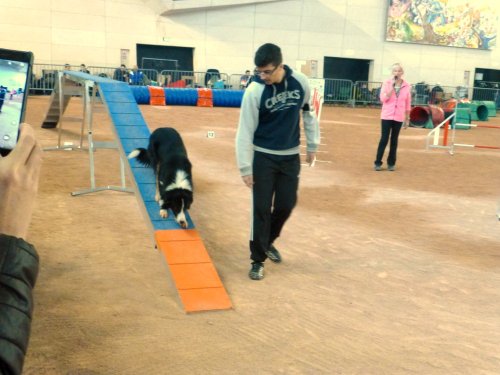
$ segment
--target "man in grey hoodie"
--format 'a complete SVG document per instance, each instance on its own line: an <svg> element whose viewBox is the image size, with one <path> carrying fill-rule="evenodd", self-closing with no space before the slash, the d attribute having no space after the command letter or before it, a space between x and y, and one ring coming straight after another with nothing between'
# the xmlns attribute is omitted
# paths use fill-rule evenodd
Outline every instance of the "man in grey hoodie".
<svg viewBox="0 0 500 375"><path fill-rule="evenodd" d="M254 58L256 68L254 80L247 88L243 97L236 140L236 154L238 166L244 183L252 189L253 207L253 216L250 239L250 258L253 262L248 276L255 281L264 278L264 262L267 258L276 263L280 263L282 259L278 250L272 244L279 236L296 203L300 169L300 115L302 111L307 147L306 163L313 164L319 143L319 124L309 106L310 90L307 77L283 64L281 49L274 44L268 43L259 47Z"/></svg>

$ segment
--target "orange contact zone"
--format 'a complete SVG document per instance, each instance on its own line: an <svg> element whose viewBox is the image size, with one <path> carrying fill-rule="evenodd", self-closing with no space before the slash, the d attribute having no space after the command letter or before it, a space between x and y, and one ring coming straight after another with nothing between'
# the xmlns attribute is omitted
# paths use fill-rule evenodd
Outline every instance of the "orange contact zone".
<svg viewBox="0 0 500 375"><path fill-rule="evenodd" d="M163 88L162 87L152 86L148 86L148 88L150 95L150 105L154 105L165 106L165 93Z"/></svg>
<svg viewBox="0 0 500 375"><path fill-rule="evenodd" d="M155 238L158 249L162 252L170 269L172 277L186 312L194 312L212 310L220 310L232 308L231 302L205 247L195 228L187 230L160 230L155 232Z"/></svg>
<svg viewBox="0 0 500 375"><path fill-rule="evenodd" d="M200 107L213 107L213 100L212 89L206 88L199 88L197 89L198 95L197 106Z"/></svg>

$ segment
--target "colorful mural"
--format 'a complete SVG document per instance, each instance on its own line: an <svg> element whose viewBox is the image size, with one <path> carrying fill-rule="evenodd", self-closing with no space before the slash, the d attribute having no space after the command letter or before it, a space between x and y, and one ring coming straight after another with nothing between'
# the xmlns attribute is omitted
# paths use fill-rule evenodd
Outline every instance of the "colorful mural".
<svg viewBox="0 0 500 375"><path fill-rule="evenodd" d="M386 40L396 42L415 43L481 49L493 49L496 45L498 18L498 2L491 0L389 0Z"/></svg>

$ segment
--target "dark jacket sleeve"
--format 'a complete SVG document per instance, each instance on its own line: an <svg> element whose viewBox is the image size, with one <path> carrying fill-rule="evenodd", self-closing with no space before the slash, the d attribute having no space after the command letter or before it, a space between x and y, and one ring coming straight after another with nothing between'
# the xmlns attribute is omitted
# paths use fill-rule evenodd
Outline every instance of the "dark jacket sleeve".
<svg viewBox="0 0 500 375"><path fill-rule="evenodd" d="M29 339L33 308L33 301L32 290L35 284L38 273L39 260L37 252L33 246L21 239L6 235L0 234L0 374L21 374Z"/></svg>

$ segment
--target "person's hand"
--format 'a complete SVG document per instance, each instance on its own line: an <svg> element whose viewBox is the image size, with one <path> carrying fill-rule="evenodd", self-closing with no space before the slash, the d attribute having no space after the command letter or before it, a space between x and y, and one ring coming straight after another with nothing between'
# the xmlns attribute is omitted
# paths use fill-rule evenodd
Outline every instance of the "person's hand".
<svg viewBox="0 0 500 375"><path fill-rule="evenodd" d="M308 163L310 167L314 167L316 159L316 152L307 152L306 158L306 162Z"/></svg>
<svg viewBox="0 0 500 375"><path fill-rule="evenodd" d="M25 239L26 237L32 214L38 186L42 155L42 151L35 137L34 129L29 124L22 124L18 143L12 151L5 157L0 157L0 233Z"/></svg>
<svg viewBox="0 0 500 375"><path fill-rule="evenodd" d="M403 128L406 129L408 128L410 122L409 120L405 120L403 123Z"/></svg>
<svg viewBox="0 0 500 375"><path fill-rule="evenodd" d="M246 186L250 188L252 188L253 184L254 184L253 179L253 175L245 175L247 176L242 176L242 179Z"/></svg>

